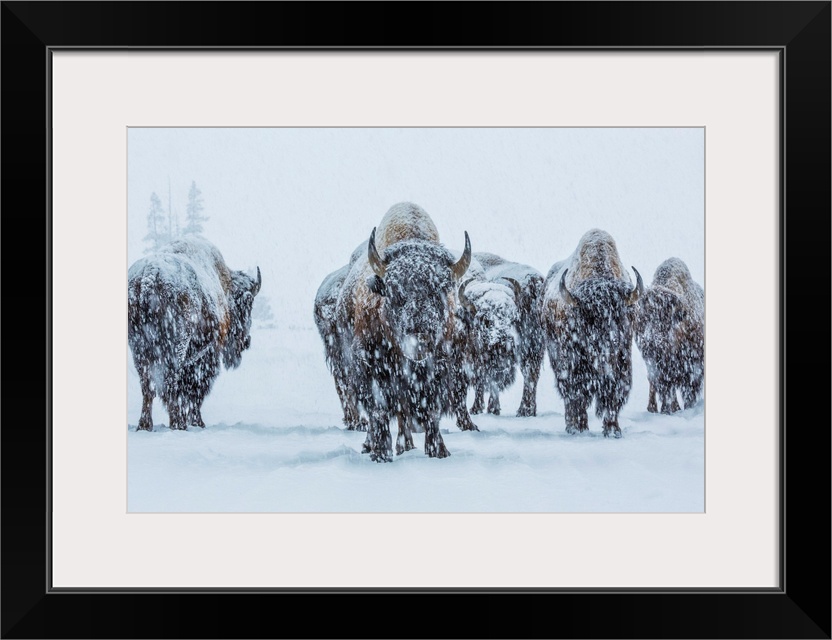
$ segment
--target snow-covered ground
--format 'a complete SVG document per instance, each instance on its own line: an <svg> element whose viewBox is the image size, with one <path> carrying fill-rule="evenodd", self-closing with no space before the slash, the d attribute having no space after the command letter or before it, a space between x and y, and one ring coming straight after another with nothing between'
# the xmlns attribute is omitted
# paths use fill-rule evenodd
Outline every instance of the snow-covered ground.
<svg viewBox="0 0 832 640"><path fill-rule="evenodd" d="M644 363L634 346L634 385L620 418L622 439L604 439L599 421L591 412L589 433L571 437L564 431L563 402L558 398L547 357L538 388L538 416L530 418L514 417L522 393L522 375L501 398L503 416L474 416L480 432L460 432L452 418L443 418L441 430L451 456L445 459L430 459L423 453L423 434L413 434L418 448L396 457L391 464L376 464L360 451L366 434L345 430L333 381L325 365L322 343L310 318L309 325L252 330L252 346L237 370L222 371L202 410L207 427L174 432L167 428L167 416L157 399L154 404L154 432L136 432L142 399L135 368L128 371L128 511L133 512L702 512L704 508L704 402L672 416L647 413L647 381Z"/></svg>

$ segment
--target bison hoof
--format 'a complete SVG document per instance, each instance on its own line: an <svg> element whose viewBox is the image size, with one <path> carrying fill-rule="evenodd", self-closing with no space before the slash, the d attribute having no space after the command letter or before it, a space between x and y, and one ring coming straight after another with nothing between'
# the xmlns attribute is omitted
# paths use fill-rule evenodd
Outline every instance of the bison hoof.
<svg viewBox="0 0 832 640"><path fill-rule="evenodd" d="M368 443L364 442L362 446L362 450L361 453L363 454L370 453L371 449Z"/></svg>
<svg viewBox="0 0 832 640"><path fill-rule="evenodd" d="M391 452L372 452L370 457L372 461L379 463L392 462L392 457Z"/></svg>
<svg viewBox="0 0 832 640"><path fill-rule="evenodd" d="M521 406L518 410L516 414L517 417L531 417L536 416L536 409L532 407Z"/></svg>
<svg viewBox="0 0 832 640"><path fill-rule="evenodd" d="M138 426L137 427L137 431L153 431L153 427L152 424L144 424L140 422Z"/></svg>
<svg viewBox="0 0 832 640"><path fill-rule="evenodd" d="M500 415L500 410L498 407L497 409L489 408L488 413L493 415L498 416Z"/></svg>
<svg viewBox="0 0 832 640"><path fill-rule="evenodd" d="M445 458L450 456L450 453L444 444L445 443L441 443L437 446L426 446L426 450L425 452L429 457L434 458Z"/></svg>
<svg viewBox="0 0 832 640"><path fill-rule="evenodd" d="M471 421L466 422L458 423L458 428L462 431L480 431L477 425Z"/></svg>
<svg viewBox="0 0 832 640"><path fill-rule="evenodd" d="M475 405L471 407L470 412L473 415L478 415L482 413L483 412L483 408L479 405Z"/></svg>
<svg viewBox="0 0 832 640"><path fill-rule="evenodd" d="M617 439L622 437L622 433L619 427L613 427L615 428L605 429L603 433L604 437L612 437Z"/></svg>
<svg viewBox="0 0 832 640"><path fill-rule="evenodd" d="M656 405L648 405L647 410L648 412L653 413L657 413L658 411Z"/></svg>

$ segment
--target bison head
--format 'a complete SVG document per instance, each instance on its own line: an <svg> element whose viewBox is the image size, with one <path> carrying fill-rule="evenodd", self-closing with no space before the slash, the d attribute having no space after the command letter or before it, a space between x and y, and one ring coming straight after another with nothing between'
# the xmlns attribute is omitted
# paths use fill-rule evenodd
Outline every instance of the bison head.
<svg viewBox="0 0 832 640"><path fill-rule="evenodd" d="M497 283L468 281L459 288L460 305L463 310L462 317L468 344L477 374L485 377L502 390L514 382L518 339L516 328L517 310L512 292L508 287Z"/></svg>
<svg viewBox="0 0 832 640"><path fill-rule="evenodd" d="M391 332L393 341L407 358L414 361L421 361L438 352L446 338L447 327L452 326L452 311L451 304L457 283L468 268L471 258L471 246L467 231L465 235L465 249L461 258L456 262L448 250L438 244L417 240L406 240L395 243L387 248L383 259L379 256L375 243L375 228L368 243L368 259L374 274L369 283L370 289L384 298L383 309L386 324Z"/></svg>
<svg viewBox="0 0 832 640"><path fill-rule="evenodd" d="M580 342L580 350L602 377L611 379L629 372L636 304L643 291L643 282L637 270L633 269L638 280L635 288L620 279L600 278L589 278L580 282L571 290L565 285L566 269L563 273L559 285L561 297L567 306L570 329L574 341Z"/></svg>
<svg viewBox="0 0 832 640"><path fill-rule="evenodd" d="M241 271L232 272L232 280L229 309L229 327L223 355L224 364L227 369L239 367L243 351L249 348L251 343L250 331L251 325L251 315L254 298L260 290L262 280L260 271L258 266L256 280Z"/></svg>

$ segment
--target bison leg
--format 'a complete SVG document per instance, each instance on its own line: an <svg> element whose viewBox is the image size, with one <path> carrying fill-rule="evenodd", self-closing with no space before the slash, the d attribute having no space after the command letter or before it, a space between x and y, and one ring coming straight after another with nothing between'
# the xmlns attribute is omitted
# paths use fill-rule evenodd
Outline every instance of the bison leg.
<svg viewBox="0 0 832 640"><path fill-rule="evenodd" d="M654 384L650 381L649 388L649 393L648 400L647 411L653 413L657 413L658 409L656 399L656 390Z"/></svg>
<svg viewBox="0 0 832 640"><path fill-rule="evenodd" d="M674 387L670 385L661 384L658 389L659 398L661 402L661 413L667 415L671 414L679 410L679 407Z"/></svg>
<svg viewBox="0 0 832 640"><path fill-rule="evenodd" d="M173 402L168 408L168 411L170 419L170 429L175 430L187 430L186 412L183 411L177 402Z"/></svg>
<svg viewBox="0 0 832 640"><path fill-rule="evenodd" d="M500 407L499 394L496 390L492 390L489 395L488 408L487 410L489 414L500 415Z"/></svg>
<svg viewBox="0 0 832 640"><path fill-rule="evenodd" d="M529 417L536 416L536 391L543 359L543 354L541 350L539 357L529 358L528 361L523 363L521 368L524 379L523 396L517 412L517 417Z"/></svg>
<svg viewBox="0 0 832 640"><path fill-rule="evenodd" d="M360 415L354 391L347 381L344 375L334 375L336 390L338 394L343 413L343 422L348 430L367 431L367 420Z"/></svg>
<svg viewBox="0 0 832 640"><path fill-rule="evenodd" d="M479 431L478 426L473 421L465 405L465 398L463 397L461 402L457 404L456 415L458 428L463 431Z"/></svg>
<svg viewBox="0 0 832 640"><path fill-rule="evenodd" d="M588 421L587 410L588 402L583 399L578 399L574 400L565 400L565 410L566 432L570 434L576 434L588 430Z"/></svg>
<svg viewBox="0 0 832 640"><path fill-rule="evenodd" d="M694 383L685 386L683 390L683 396L684 408L687 409L691 408L696 402L701 391L701 383L694 382Z"/></svg>
<svg viewBox="0 0 832 640"><path fill-rule="evenodd" d="M205 428L205 424L201 415L201 409L199 405L194 405L190 410L188 423L193 426L197 426L201 428Z"/></svg>
<svg viewBox="0 0 832 640"><path fill-rule="evenodd" d="M482 414L484 407L484 395L485 391L483 383L478 382L475 386L475 395L474 402L471 408L470 413L474 415Z"/></svg>
<svg viewBox="0 0 832 640"><path fill-rule="evenodd" d="M612 414L604 416L603 421L603 433L604 437L609 437L622 438L622 433L618 423L618 419L617 415L610 415Z"/></svg>
<svg viewBox="0 0 832 640"><path fill-rule="evenodd" d="M379 462L388 462L392 461L392 441L389 427L390 417L388 412L380 408L375 408L370 415L368 435L365 443L365 447L370 454L371 461Z"/></svg>
<svg viewBox="0 0 832 640"><path fill-rule="evenodd" d="M401 455L403 452L415 449L415 447L412 436L411 422L410 418L401 413L397 413L398 431L396 446L396 455Z"/></svg>
<svg viewBox="0 0 832 640"><path fill-rule="evenodd" d="M452 408L456 415L456 419L457 427L463 431L479 431L478 427L472 420L466 406L466 396L468 388L468 380L459 370L452 381L453 388L450 396Z"/></svg>
<svg viewBox="0 0 832 640"><path fill-rule="evenodd" d="M154 394L151 387L150 376L147 368L142 368L140 374L142 394L143 397L141 414L138 425L137 430L142 430L153 431L152 412L152 403Z"/></svg>
<svg viewBox="0 0 832 640"><path fill-rule="evenodd" d="M429 419L426 425L425 432L425 452L429 457L442 458L450 456L450 452L447 449L439 429L439 418L436 416Z"/></svg>

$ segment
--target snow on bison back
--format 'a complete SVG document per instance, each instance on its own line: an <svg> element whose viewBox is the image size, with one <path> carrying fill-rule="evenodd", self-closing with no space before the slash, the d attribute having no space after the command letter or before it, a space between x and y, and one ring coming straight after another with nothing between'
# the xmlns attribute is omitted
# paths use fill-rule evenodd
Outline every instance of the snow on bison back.
<svg viewBox="0 0 832 640"><path fill-rule="evenodd" d="M143 400L138 429L152 431L153 424L151 412L153 396L159 396L168 412L172 429L187 429L188 424L204 427L200 407L219 373L221 360L227 369L239 367L243 352L250 347L251 311L254 297L260 291L261 277L258 266L256 279L241 271L230 271L217 247L202 238L193 236L176 241L135 262L128 270L128 341L140 380Z"/></svg>

